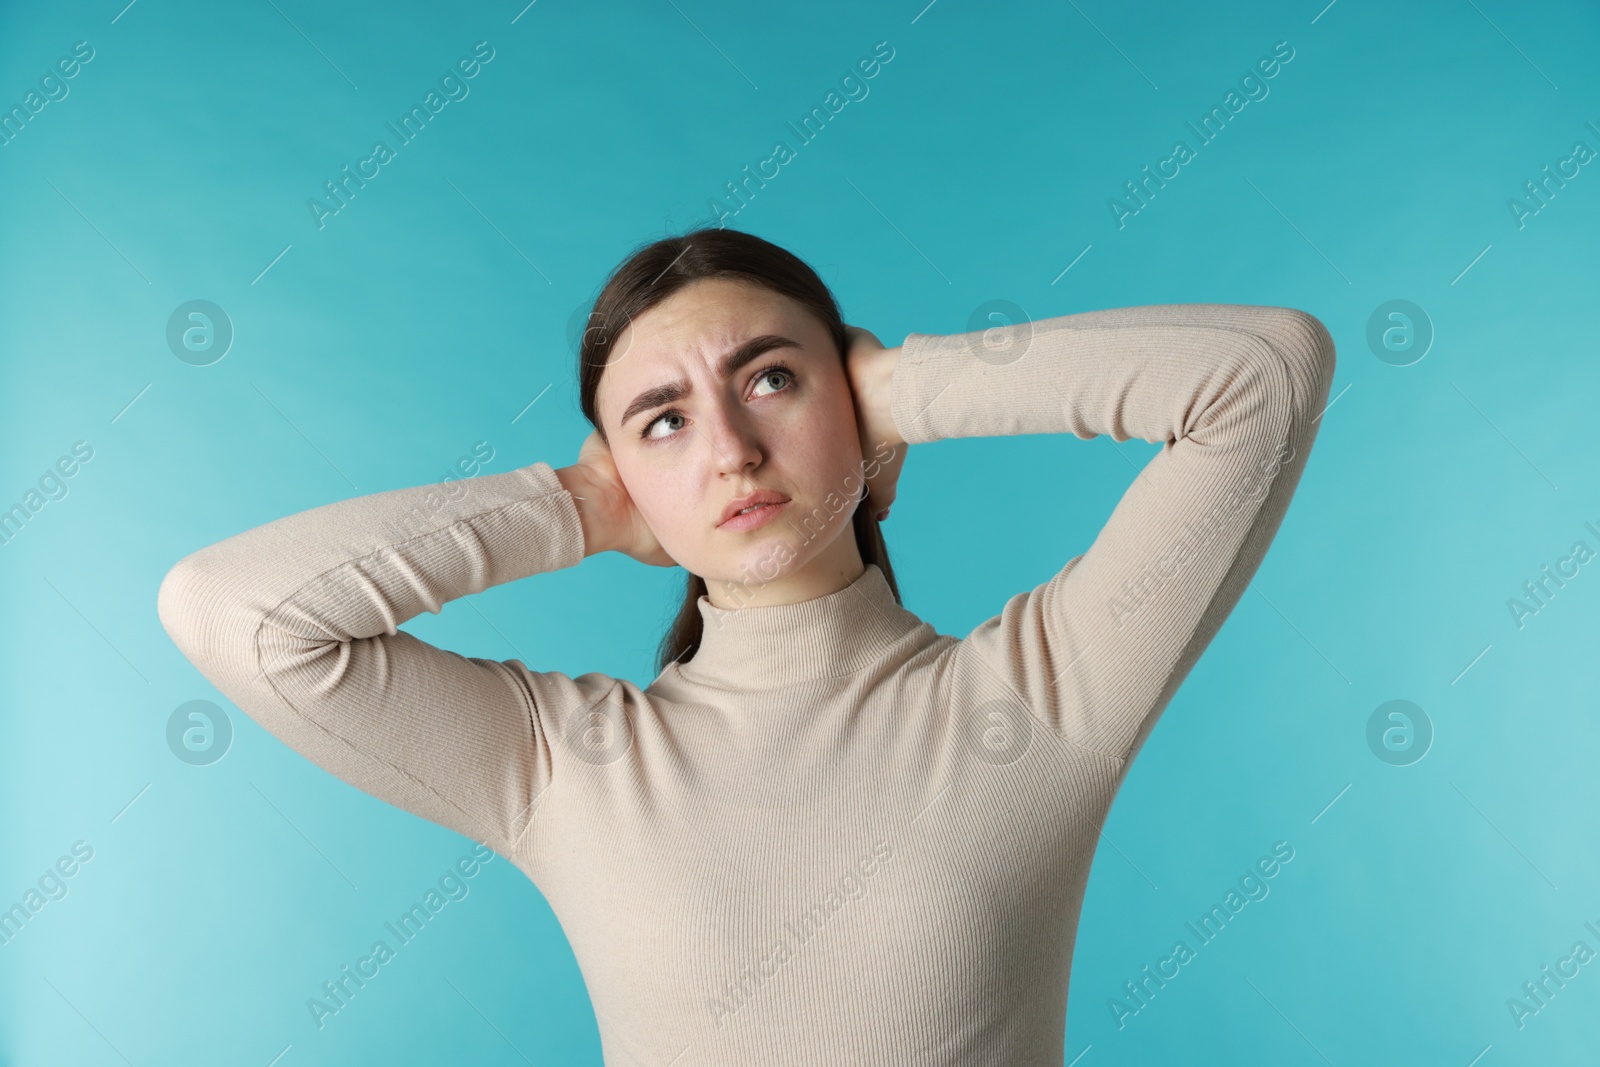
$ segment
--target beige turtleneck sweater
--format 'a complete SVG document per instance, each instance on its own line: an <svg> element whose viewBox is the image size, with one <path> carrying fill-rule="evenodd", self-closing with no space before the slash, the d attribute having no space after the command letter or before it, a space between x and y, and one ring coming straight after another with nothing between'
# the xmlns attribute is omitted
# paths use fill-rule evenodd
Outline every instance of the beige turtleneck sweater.
<svg viewBox="0 0 1600 1067"><path fill-rule="evenodd" d="M230 701L297 752L370 795L493 846L541 889L568 936L596 1011L607 1065L1062 1064L1070 957L1098 830L1141 743L1242 593L1277 530L1306 461L1334 373L1334 344L1320 321L1294 309L1196 303L1090 311L1005 329L1032 336L1021 356L979 358L980 335L907 336L893 377L892 418L907 443L962 437L1065 432L1162 443L1090 546L1039 587L1019 592L963 639L940 634L896 602L875 565L842 590L803 603L725 611L699 599L706 630L698 652L642 688L626 678L533 670L521 662L462 657L398 629L409 618L490 586L578 564L585 554L577 507L546 462L470 480L453 500L428 485L343 500L274 521L194 552L172 568L159 589L159 616L177 646ZM1041 466L1040 492L1069 491ZM937 576L959 579L958 559Z"/></svg>

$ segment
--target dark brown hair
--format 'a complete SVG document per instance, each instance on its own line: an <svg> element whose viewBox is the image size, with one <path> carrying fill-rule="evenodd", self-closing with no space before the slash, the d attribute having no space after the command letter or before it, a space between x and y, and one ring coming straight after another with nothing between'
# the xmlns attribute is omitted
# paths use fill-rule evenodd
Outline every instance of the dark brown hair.
<svg viewBox="0 0 1600 1067"><path fill-rule="evenodd" d="M611 272L594 304L577 347L581 410L593 427L605 438L597 406L598 387L615 342L630 321L693 282L709 278L727 278L752 283L794 300L815 315L832 337L842 362L850 344L835 298L814 270L787 250L751 234L712 226L705 226L639 247ZM703 624L696 601L708 592L704 578L689 572L684 598L673 624L658 646L656 669L658 673L674 661L688 662L699 647ZM857 548L864 563L879 566L897 602L900 596L880 527L871 508L856 505L852 519Z"/></svg>

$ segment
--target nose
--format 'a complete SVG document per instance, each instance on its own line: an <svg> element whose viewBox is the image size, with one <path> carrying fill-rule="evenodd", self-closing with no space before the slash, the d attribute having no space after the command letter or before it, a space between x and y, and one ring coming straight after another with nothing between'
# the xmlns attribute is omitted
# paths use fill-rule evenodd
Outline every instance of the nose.
<svg viewBox="0 0 1600 1067"><path fill-rule="evenodd" d="M712 412L702 427L714 452L713 462L718 473L727 476L743 476L763 462L764 452L755 428L740 410L719 406L718 410Z"/></svg>

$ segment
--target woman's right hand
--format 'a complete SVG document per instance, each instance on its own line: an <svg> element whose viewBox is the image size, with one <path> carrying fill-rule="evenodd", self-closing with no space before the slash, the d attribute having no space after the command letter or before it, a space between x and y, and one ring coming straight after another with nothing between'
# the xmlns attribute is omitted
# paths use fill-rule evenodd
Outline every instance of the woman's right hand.
<svg viewBox="0 0 1600 1067"><path fill-rule="evenodd" d="M618 551L648 565L667 567L677 566L677 562L664 550L629 495L619 475L607 444L596 429L586 437L575 464L556 471L558 477L574 496L583 525L587 554L609 550Z"/></svg>

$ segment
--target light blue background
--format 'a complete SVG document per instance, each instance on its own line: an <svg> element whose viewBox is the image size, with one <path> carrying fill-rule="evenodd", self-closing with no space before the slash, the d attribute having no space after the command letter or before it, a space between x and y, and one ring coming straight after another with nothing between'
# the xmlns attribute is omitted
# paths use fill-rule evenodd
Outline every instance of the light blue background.
<svg viewBox="0 0 1600 1067"><path fill-rule="evenodd" d="M824 4L786 10L681 0L623 5L195 3L7 5L0 17L0 101L9 109L80 39L96 56L0 155L1 506L10 506L80 438L95 455L1 552L0 906L8 906L80 838L95 856L0 954L0 1064L599 1063L598 1030L568 944L537 888L499 858L321 1032L304 1004L472 843L368 797L309 764L234 709L232 750L207 768L176 760L163 731L179 703L220 697L173 647L155 616L157 584L181 555L256 525L340 498L437 480L480 439L496 450L486 470L572 462L582 437L568 322L631 247L712 218L709 200L783 138L798 154L729 224L785 245L819 269L853 321L895 345L909 332L962 333L985 300L1013 300L1032 319L1134 303L1223 302L1298 306L1326 321L1340 349L1333 397L1297 496L1260 572L1135 763L1106 827L1082 914L1064 1058L1080 1063L1574 1064L1600 1045L1600 963L1591 963L1520 1030L1505 1003L1600 922L1599 564L1590 564L1520 630L1505 602L1600 523L1600 450L1594 435L1600 165L1590 164L1519 230L1506 201L1600 125L1595 8L1486 0L1269 4ZM909 608L960 636L1084 550L1155 445L1067 436L946 441L913 449L887 535ZM455 651L645 681L682 575L608 555L419 617L406 629ZM1280 839L1296 858L1121 1031L1106 1004ZM482 39L496 58L322 230L305 204ZM1296 51L1255 101L1120 230L1106 204L1281 40ZM164 340L169 315L193 298L219 303L238 331L226 358L203 368L178 360ZM1399 697L1423 706L1437 734L1422 761L1399 768L1376 759L1364 736L1372 709ZM1367 347L1367 317L1392 298L1421 304L1437 334L1421 362L1392 367ZM882 39L896 54L809 146L786 130Z"/></svg>

